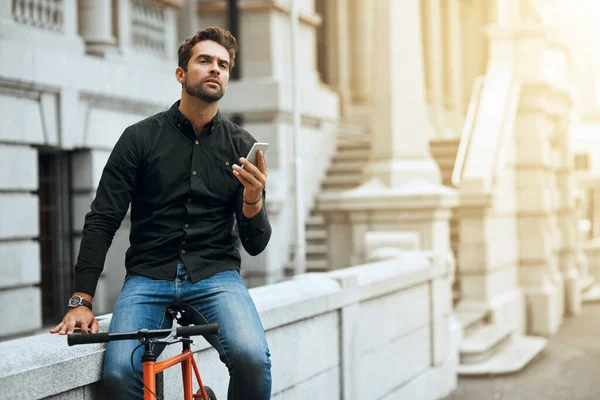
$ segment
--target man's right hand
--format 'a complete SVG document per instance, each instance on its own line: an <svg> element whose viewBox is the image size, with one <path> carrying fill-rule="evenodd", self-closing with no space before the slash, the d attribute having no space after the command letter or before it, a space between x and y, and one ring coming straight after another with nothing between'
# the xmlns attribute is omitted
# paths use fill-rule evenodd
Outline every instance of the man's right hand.
<svg viewBox="0 0 600 400"><path fill-rule="evenodd" d="M60 335L70 334L74 332L75 327L80 327L82 333L86 334L89 333L98 333L98 322L93 313L87 306L79 306L69 310L65 315L62 321L57 326L50 330L50 333L57 333Z"/></svg>

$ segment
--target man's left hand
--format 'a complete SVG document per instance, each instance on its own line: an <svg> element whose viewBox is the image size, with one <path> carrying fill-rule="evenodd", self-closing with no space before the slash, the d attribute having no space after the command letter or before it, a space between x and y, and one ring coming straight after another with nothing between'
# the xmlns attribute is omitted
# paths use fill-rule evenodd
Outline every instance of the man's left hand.
<svg viewBox="0 0 600 400"><path fill-rule="evenodd" d="M257 165L254 165L244 158L245 157L240 158L240 162L243 166L243 170L240 166L233 164L233 173L242 184L244 187L244 192L243 194L245 203L253 203L258 202L262 197L262 193L265 186L267 177L266 166L262 150L259 150L257 154Z"/></svg>

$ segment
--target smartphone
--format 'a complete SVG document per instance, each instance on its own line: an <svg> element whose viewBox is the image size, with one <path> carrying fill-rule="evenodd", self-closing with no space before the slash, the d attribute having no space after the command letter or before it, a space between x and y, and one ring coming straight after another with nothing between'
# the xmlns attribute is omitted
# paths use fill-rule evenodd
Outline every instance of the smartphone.
<svg viewBox="0 0 600 400"><path fill-rule="evenodd" d="M263 154L263 158L264 157L266 153L269 146L268 143L265 143L258 142L254 143L248 154L246 158L249 162L256 166L257 162L258 150L262 150ZM243 169L243 164L242 167Z"/></svg>

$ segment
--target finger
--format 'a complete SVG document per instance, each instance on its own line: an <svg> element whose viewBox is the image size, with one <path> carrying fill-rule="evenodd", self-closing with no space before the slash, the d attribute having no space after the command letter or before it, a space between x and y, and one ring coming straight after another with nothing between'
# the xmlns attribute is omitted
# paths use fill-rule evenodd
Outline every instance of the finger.
<svg viewBox="0 0 600 400"><path fill-rule="evenodd" d="M250 182L248 182L238 171L240 170L233 170L233 173L236 178L241 182L244 187L248 187L251 186Z"/></svg>
<svg viewBox="0 0 600 400"><path fill-rule="evenodd" d="M239 161L243 166L243 170L247 171L254 175L261 173L259 169L253 164L245 158L243 156Z"/></svg>
<svg viewBox="0 0 600 400"><path fill-rule="evenodd" d="M61 329L64 324L62 321L61 323L60 323L56 326L54 328L50 329L50 333L56 333Z"/></svg>
<svg viewBox="0 0 600 400"><path fill-rule="evenodd" d="M88 323L83 321L82 322L80 328L81 328L81 332L84 334L87 334L88 332Z"/></svg>
<svg viewBox="0 0 600 400"><path fill-rule="evenodd" d="M252 186L256 188L262 188L263 184L261 182L265 177L258 171L254 174L244 168L243 170L238 166L234 164L233 169Z"/></svg>
<svg viewBox="0 0 600 400"><path fill-rule="evenodd" d="M77 324L77 319L73 316L69 318L67 322L67 334L72 334Z"/></svg>
<svg viewBox="0 0 600 400"><path fill-rule="evenodd" d="M266 164L262 150L259 150L257 160L257 167L260 172L266 177Z"/></svg>
<svg viewBox="0 0 600 400"><path fill-rule="evenodd" d="M96 318L93 319L91 326L91 333L98 333L99 327L98 322Z"/></svg>
<svg viewBox="0 0 600 400"><path fill-rule="evenodd" d="M65 335L67 332L68 326L67 322L63 321L62 326L59 332L58 331L59 335Z"/></svg>

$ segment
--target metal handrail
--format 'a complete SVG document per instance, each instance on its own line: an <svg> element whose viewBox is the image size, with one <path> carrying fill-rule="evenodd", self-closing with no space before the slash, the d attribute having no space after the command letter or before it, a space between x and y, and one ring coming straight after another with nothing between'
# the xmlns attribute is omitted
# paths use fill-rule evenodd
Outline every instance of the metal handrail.
<svg viewBox="0 0 600 400"><path fill-rule="evenodd" d="M460 184L461 180L467 153L472 135L474 126L475 118L479 105L479 101L483 86L485 76L481 75L475 79L467 112L465 122L461 136L451 179L453 185L457 188Z"/></svg>

